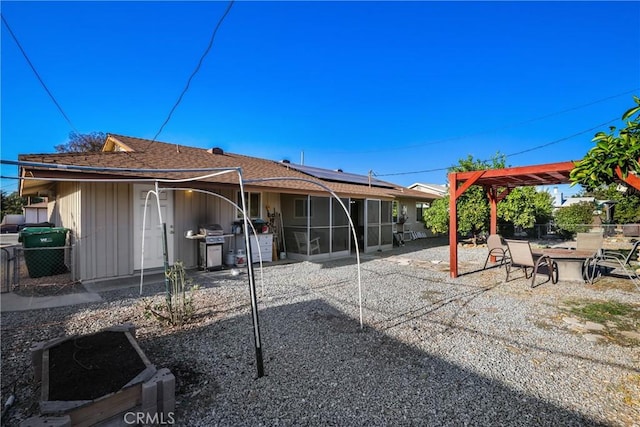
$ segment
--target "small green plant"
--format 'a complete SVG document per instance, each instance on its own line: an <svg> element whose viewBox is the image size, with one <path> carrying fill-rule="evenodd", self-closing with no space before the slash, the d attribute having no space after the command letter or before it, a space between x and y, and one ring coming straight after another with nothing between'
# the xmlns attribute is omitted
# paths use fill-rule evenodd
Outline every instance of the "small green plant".
<svg viewBox="0 0 640 427"><path fill-rule="evenodd" d="M607 302L597 302L591 303L578 307L574 307L571 309L572 313L580 316L587 320L595 322L603 323L609 320L615 319L621 316L625 316L633 312L633 308L629 305L611 301Z"/></svg>
<svg viewBox="0 0 640 427"><path fill-rule="evenodd" d="M147 299L143 300L144 314L147 318L154 317L164 323L174 326L180 326L192 319L195 313L195 306L193 298L193 293L199 289L199 286L193 284L191 279L187 279L183 263L178 261L165 273L169 283L165 300L160 303Z"/></svg>
<svg viewBox="0 0 640 427"><path fill-rule="evenodd" d="M570 306L569 312L585 320L608 325L615 325L616 329L629 331L636 330L640 324L640 307L634 304L622 303L614 301L575 301L566 303Z"/></svg>

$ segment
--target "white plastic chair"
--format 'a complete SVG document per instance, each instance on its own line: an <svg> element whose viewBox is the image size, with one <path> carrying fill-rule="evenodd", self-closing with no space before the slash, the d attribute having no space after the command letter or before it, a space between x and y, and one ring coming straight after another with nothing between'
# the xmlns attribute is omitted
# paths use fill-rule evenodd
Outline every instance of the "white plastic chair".
<svg viewBox="0 0 640 427"><path fill-rule="evenodd" d="M316 250L319 255L320 251L319 237L314 238L309 241L306 232L302 232L294 231L293 233L297 245L298 253L305 254L313 254Z"/></svg>

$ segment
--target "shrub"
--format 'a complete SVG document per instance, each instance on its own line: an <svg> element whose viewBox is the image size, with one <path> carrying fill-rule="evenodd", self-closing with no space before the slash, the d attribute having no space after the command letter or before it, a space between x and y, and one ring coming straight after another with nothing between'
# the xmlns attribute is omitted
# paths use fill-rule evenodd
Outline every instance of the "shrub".
<svg viewBox="0 0 640 427"><path fill-rule="evenodd" d="M165 274L170 284L164 302L158 303L147 299L143 300L145 318L154 317L164 323L174 326L179 326L189 321L195 315L195 307L193 299L193 293L199 289L199 286L193 284L191 279L187 279L183 263L178 260Z"/></svg>
<svg viewBox="0 0 640 427"><path fill-rule="evenodd" d="M556 226L563 235L568 236L572 236L576 233L589 231L593 218L595 208L595 204L591 202L582 202L561 208L554 212L554 217Z"/></svg>

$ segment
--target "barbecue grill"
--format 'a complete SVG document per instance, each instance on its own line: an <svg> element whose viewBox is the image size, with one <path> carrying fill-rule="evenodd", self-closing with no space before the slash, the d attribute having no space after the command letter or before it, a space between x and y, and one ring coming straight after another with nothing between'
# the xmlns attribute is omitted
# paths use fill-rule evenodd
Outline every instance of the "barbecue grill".
<svg viewBox="0 0 640 427"><path fill-rule="evenodd" d="M222 268L222 246L224 242L224 232L222 227L218 224L199 225L199 234L205 237L199 243L199 267L204 270L210 270Z"/></svg>

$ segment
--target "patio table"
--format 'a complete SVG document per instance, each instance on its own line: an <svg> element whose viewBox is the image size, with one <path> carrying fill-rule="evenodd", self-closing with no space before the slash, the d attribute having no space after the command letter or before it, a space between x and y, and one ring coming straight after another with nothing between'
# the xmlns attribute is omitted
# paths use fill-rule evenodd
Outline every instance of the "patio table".
<svg viewBox="0 0 640 427"><path fill-rule="evenodd" d="M591 251L579 251L574 249L562 248L546 248L542 249L532 249L534 256L546 255L553 259L558 269L558 281L587 281L586 272L590 259L596 255Z"/></svg>

